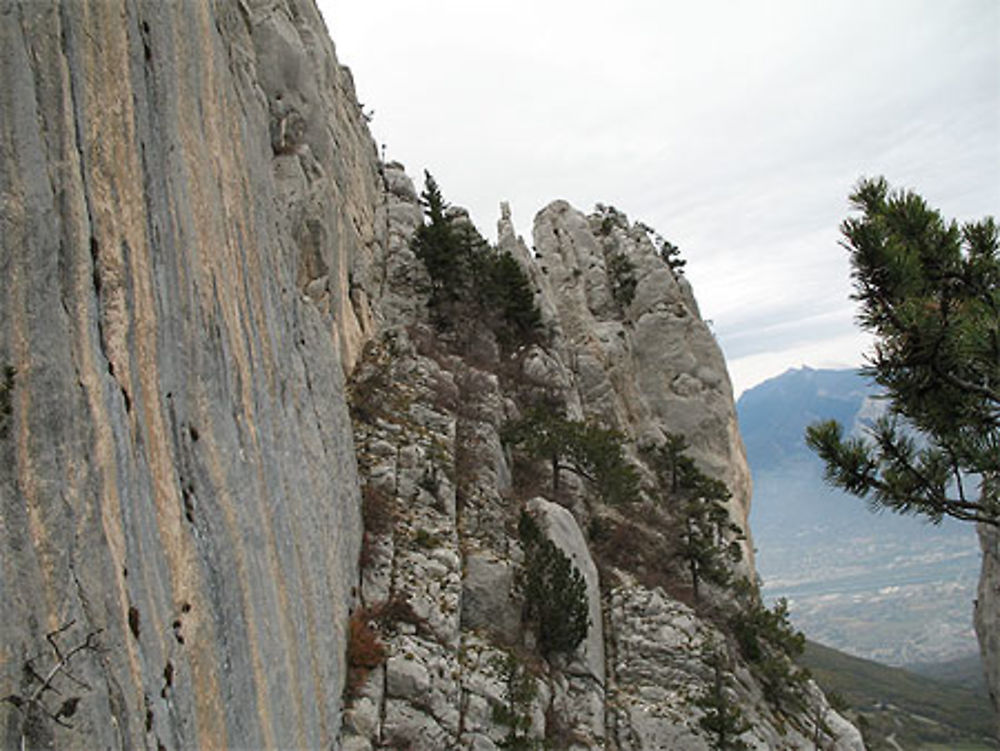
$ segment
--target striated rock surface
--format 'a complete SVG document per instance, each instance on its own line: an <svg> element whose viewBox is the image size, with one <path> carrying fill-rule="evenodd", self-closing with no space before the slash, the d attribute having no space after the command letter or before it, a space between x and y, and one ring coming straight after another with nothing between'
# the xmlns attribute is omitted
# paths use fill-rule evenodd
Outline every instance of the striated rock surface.
<svg viewBox="0 0 1000 751"><path fill-rule="evenodd" d="M0 458L0 694L16 698L0 705L0 746L44 748L331 747L339 731L345 636L361 534L354 447L343 395L343 378L374 325L367 295L356 283L373 278L382 185L376 153L356 103L349 73L338 64L315 5L307 0L188 2L5 2L0 3L0 262L0 365L15 368ZM62 655L92 637L99 650L82 649L52 683L62 694L39 690L42 677L59 662L45 635L69 625L56 639ZM66 729L53 720L71 695L79 698Z"/></svg>

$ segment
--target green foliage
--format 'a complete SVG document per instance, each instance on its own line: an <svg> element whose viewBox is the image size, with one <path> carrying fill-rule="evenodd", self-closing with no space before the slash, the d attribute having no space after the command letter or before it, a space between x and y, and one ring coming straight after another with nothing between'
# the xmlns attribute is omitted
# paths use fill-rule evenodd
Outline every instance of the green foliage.
<svg viewBox="0 0 1000 751"><path fill-rule="evenodd" d="M459 251L457 235L444 215L447 205L436 182L431 174L425 170L425 187L419 196L428 221L417 229L412 244L414 252L427 269L432 281L432 305L439 304L448 297L457 294L458 281L463 275L461 268L462 257Z"/></svg>
<svg viewBox="0 0 1000 751"><path fill-rule="evenodd" d="M442 543L439 537L435 534L423 528L418 528L414 534L414 543L419 547L426 549L432 549L440 547Z"/></svg>
<svg viewBox="0 0 1000 751"><path fill-rule="evenodd" d="M589 628L589 609L586 583L581 573L554 543L543 535L534 519L523 511L519 521L519 536L525 555L523 590L527 619L536 625L538 645L543 655L574 650L586 636Z"/></svg>
<svg viewBox="0 0 1000 751"><path fill-rule="evenodd" d="M536 341L541 328L541 314L535 303L531 285L517 261L508 253L499 253L487 243L470 224L453 222L447 215L448 207L436 182L429 172L425 172L425 187L421 194L426 220L417 230L412 241L412 250L425 265L431 280L429 303L435 325L441 330L453 328L459 320L482 322L492 331L502 346L512 350L516 345Z"/></svg>
<svg viewBox="0 0 1000 751"><path fill-rule="evenodd" d="M714 680L709 689L696 700L696 704L705 710L705 715L699 719L699 726L714 735L716 743L715 748L722 750L744 751L750 747L738 737L751 728L738 705L731 702L726 692L726 682L723 670L725 664L723 655L714 652L708 662L713 669Z"/></svg>
<svg viewBox="0 0 1000 751"><path fill-rule="evenodd" d="M733 622L734 632L744 656L752 662L759 662L765 655L769 646L792 658L800 656L805 646L805 636L791 625L788 619L788 608L786 599L780 598L770 610L759 603L754 603L737 614Z"/></svg>
<svg viewBox="0 0 1000 751"><path fill-rule="evenodd" d="M688 262L680 257L680 251L678 247L672 243L660 237L658 238L660 245L660 257L669 267L673 271L678 274L683 274L683 268Z"/></svg>
<svg viewBox="0 0 1000 751"><path fill-rule="evenodd" d="M877 339L864 372L885 389L891 414L873 427L869 440L844 439L839 425L831 422L816 423L807 430L806 442L825 462L828 482L867 499L872 508L926 516L937 523L945 516L1000 526L1000 299L1000 259L997 227L992 217L960 227L947 221L913 192L891 192L885 179L863 180L850 199L862 216L846 219L841 228L850 257L861 326ZM978 499L968 489L970 476L979 478ZM912 437L914 430L923 438L921 447Z"/></svg>
<svg viewBox="0 0 1000 751"><path fill-rule="evenodd" d="M537 684L534 677L525 664L512 653L505 653L502 657L498 657L491 661L492 666L498 671L505 688L505 704L494 705L492 709L492 719L494 723L506 726L508 730L507 736L498 743L498 747L512 751L528 751L541 747L541 741L530 738L528 734L531 728L531 706L537 695Z"/></svg>
<svg viewBox="0 0 1000 751"><path fill-rule="evenodd" d="M651 465L657 473L662 487L668 492L669 501L679 520L680 538L677 553L687 566L691 576L693 593L696 600L700 598L700 581L707 581L722 586L730 584L732 579L731 567L742 558L740 542L744 537L741 527L732 522L726 505L731 495L724 482L705 475L686 453L688 447L685 437L668 433L666 443L647 452Z"/></svg>
<svg viewBox="0 0 1000 751"><path fill-rule="evenodd" d="M635 274L635 264L622 252L610 252L607 257L607 273L613 298L620 308L627 308L634 298L637 285ZM598 203L595 207L595 214L591 218L591 227L599 237L610 238L615 227L628 230L628 221L626 215L614 207ZM646 226L639 223L641 229Z"/></svg>
<svg viewBox="0 0 1000 751"><path fill-rule="evenodd" d="M611 283L612 296L618 305L624 309L634 300L637 284L637 280L635 276L635 264L625 255L621 253L614 253L608 257L608 272Z"/></svg>
<svg viewBox="0 0 1000 751"><path fill-rule="evenodd" d="M626 215L613 206L597 203L595 206L595 211L596 217L599 222L596 230L597 234L603 237L609 237L612 233L615 227L627 228L628 224Z"/></svg>
<svg viewBox="0 0 1000 751"><path fill-rule="evenodd" d="M615 504L633 501L639 497L639 484L637 472L626 460L623 448L623 436L617 431L604 428L592 422L571 420L562 416L549 407L543 406L527 410L523 417L508 424L501 433L505 443L522 447L529 455L550 461L553 475L553 492L558 492L560 471L565 470L571 471L593 484L606 503Z"/></svg>
<svg viewBox="0 0 1000 751"><path fill-rule="evenodd" d="M787 601L782 598L770 609L766 608L756 599L746 604L729 622L741 652L761 681L765 698L774 705L800 707L802 702L802 688L809 675L807 671L796 666L794 660L802 654L805 644L805 636L791 625L788 619Z"/></svg>
<svg viewBox="0 0 1000 751"><path fill-rule="evenodd" d="M725 534L742 537L742 533L739 527L731 522L728 511L719 503L724 496L698 493L684 502L680 508L682 523L678 553L687 564L692 580L693 593L696 600L700 599L700 581L706 581L722 586L728 585L732 579L731 566L740 560L742 552L737 539L727 540Z"/></svg>
<svg viewBox="0 0 1000 751"><path fill-rule="evenodd" d="M542 327L541 313L534 301L534 295L524 271L513 256L509 252L498 253L484 253L482 274L476 277L481 280L481 307L490 315L491 327L502 346L511 349L519 343L535 342Z"/></svg>

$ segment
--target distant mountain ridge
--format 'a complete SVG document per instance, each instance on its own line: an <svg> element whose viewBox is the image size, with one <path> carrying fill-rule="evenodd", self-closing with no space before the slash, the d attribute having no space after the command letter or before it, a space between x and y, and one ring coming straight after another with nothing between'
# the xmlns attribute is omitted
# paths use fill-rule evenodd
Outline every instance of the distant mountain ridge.
<svg viewBox="0 0 1000 751"><path fill-rule="evenodd" d="M876 386L856 370L821 370L803 366L766 381L744 393L737 402L741 431L751 467L758 470L771 469L793 460L815 459L803 441L806 426L819 419L835 419L853 428L859 416L868 412L866 407L876 395Z"/></svg>

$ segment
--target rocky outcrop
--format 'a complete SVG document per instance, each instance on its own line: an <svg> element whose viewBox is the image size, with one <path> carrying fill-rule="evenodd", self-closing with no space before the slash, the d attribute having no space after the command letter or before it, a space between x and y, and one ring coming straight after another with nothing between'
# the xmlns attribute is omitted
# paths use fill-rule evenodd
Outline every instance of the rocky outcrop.
<svg viewBox="0 0 1000 751"><path fill-rule="evenodd" d="M667 432L687 435L699 467L734 488L730 517L745 528L749 483L724 363L684 278L672 273L651 244L649 233L616 212L609 223L556 202L538 214L534 255L513 233L508 210L501 213L499 249L517 257L535 286L549 341L509 351L481 341L489 335L435 330L426 311L428 281L406 242L419 221L414 190L398 164L389 166L388 237L394 238L385 276L386 328L368 347L352 379L351 393L367 523L359 612L385 647L387 658L354 687L346 714L344 747L360 751L395 747L493 749L545 741L553 748L592 749L712 748L715 741L702 722L705 697L716 679L709 664L719 660L721 680L747 723L742 739L752 748L864 748L858 732L831 709L813 683L803 683L800 709L777 708L725 629L688 604L683 571L656 565L670 547L662 513L651 499L635 498L630 509L607 508L583 482L567 473L558 492L545 499L534 494L545 477L524 484L525 469L501 440L504 425L517 416L525 390L561 400L571 417L593 419L622 432L629 459L647 481L653 476L640 446L662 442ZM568 654L541 655L524 614L524 555L516 528L522 507L575 566L586 583L590 627L584 641ZM636 296L625 307L613 296L612 258L618 254L632 260ZM718 589L709 596L723 609L729 595ZM737 570L752 575L752 561L745 558ZM664 347L668 353L651 357L646 346Z"/></svg>
<svg viewBox="0 0 1000 751"><path fill-rule="evenodd" d="M732 494L731 510L734 520L748 533L743 557L751 571L753 550L747 521L751 490L750 475L737 425L731 387L723 355L707 324L702 320L688 281L683 275L674 275L661 258L648 228L629 224L625 215L612 209L590 217L561 200L542 209L535 219L533 253L514 234L507 209L499 220L499 247L523 261L540 293L541 305L556 334L554 353L565 366L556 377L563 379L581 414L595 417L620 430L638 444L661 444L667 432L685 435L693 455L706 472L725 482ZM635 291L629 301L614 298L615 273L628 275ZM626 258L632 270L614 272L616 258Z"/></svg>
<svg viewBox="0 0 1000 751"><path fill-rule="evenodd" d="M14 368L0 449L0 582L4 611L0 631L0 745L61 748L330 747L339 732L345 636L361 534L354 447L343 395L343 376L374 327L366 284L378 269L377 213L383 190L375 150L357 105L349 72L338 64L315 5L307 0L157 3L103 0L96 2L3 2L0 6L0 259L5 281L0 290L0 365ZM91 637L98 650L82 649L52 680L56 693L39 689L60 658L45 636L53 636L62 656Z"/></svg>

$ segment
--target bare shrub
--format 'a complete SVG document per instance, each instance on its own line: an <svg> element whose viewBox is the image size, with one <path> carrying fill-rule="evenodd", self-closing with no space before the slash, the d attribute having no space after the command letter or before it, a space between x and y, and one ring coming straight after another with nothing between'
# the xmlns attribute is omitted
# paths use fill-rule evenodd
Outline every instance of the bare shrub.
<svg viewBox="0 0 1000 751"><path fill-rule="evenodd" d="M349 621L348 648L348 670L347 691L349 696L356 696L371 670L381 666L387 657L387 651L378 634L371 624L374 619L371 611L365 607L354 612Z"/></svg>
<svg viewBox="0 0 1000 751"><path fill-rule="evenodd" d="M393 531L396 515L393 499L386 491L379 487L371 484L366 484L362 489L362 515L364 528L360 561L362 569L367 568L372 562L374 558L374 544L377 537L389 534Z"/></svg>
<svg viewBox="0 0 1000 751"><path fill-rule="evenodd" d="M362 488L362 512L365 530L375 535L385 535L392 531L395 520L395 510L392 497L383 489L375 485L367 484Z"/></svg>
<svg viewBox="0 0 1000 751"><path fill-rule="evenodd" d="M628 572L635 576L643 586L650 588L659 586L672 593L676 588L676 577L671 567L672 553L666 537L657 534L646 526L612 516L600 516L593 519L590 525L591 548L601 573L601 581L608 579L606 572L617 569ZM640 514L641 518L646 519L646 514Z"/></svg>

